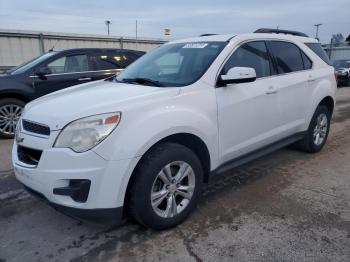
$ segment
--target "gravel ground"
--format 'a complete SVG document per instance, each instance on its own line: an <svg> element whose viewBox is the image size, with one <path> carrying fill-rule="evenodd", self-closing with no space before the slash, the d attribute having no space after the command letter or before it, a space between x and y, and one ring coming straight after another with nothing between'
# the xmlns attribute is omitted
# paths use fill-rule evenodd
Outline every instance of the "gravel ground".
<svg viewBox="0 0 350 262"><path fill-rule="evenodd" d="M194 214L183 224L174 229L161 232L156 232L142 227L131 221L120 227L109 228L83 223L64 216L40 201L27 194L14 178L9 162L11 141L0 140L0 262L25 261L215 261L350 261L350 88L340 88L337 95L338 102L329 139L323 151L315 155L302 153L289 148L283 149L234 170L211 181L203 193L203 198Z"/></svg>

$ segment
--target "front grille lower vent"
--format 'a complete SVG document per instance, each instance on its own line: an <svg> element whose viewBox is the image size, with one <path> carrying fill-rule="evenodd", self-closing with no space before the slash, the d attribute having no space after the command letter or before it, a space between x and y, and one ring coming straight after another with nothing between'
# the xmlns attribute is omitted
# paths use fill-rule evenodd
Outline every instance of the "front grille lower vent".
<svg viewBox="0 0 350 262"><path fill-rule="evenodd" d="M41 124L33 122L26 120L23 119L22 122L22 128L26 131L37 134L48 136L50 135L50 128L46 125Z"/></svg>
<svg viewBox="0 0 350 262"><path fill-rule="evenodd" d="M22 162L26 164L31 165L37 166L40 160L42 153L42 152L43 151L39 150L28 148L18 145L17 149L17 153L18 159Z"/></svg>

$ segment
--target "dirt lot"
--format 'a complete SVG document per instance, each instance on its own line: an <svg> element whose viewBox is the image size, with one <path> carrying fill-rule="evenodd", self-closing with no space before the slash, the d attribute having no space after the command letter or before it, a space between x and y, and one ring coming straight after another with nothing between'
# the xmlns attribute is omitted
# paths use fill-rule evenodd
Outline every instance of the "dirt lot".
<svg viewBox="0 0 350 262"><path fill-rule="evenodd" d="M19 261L200 261L350 261L350 88L340 88L338 92L338 102L330 136L327 144L321 153L314 155L306 154L290 149L281 150L237 169L210 182L203 193L204 197L196 211L184 224L172 230L157 232L143 228L131 221L119 228L100 227L76 221L61 214L26 193L14 178L9 166L10 141L0 141L0 262Z"/></svg>

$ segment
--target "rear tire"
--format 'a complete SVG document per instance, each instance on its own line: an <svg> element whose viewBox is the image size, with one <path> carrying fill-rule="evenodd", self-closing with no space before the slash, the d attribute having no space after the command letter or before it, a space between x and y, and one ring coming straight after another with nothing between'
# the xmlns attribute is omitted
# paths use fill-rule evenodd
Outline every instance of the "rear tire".
<svg viewBox="0 0 350 262"><path fill-rule="evenodd" d="M308 128L307 132L302 140L301 140L296 144L297 148L305 152L311 153L315 153L320 151L323 147L327 140L330 128L330 123L331 115L329 110L325 105L321 105L317 107L317 108L313 116Z"/></svg>
<svg viewBox="0 0 350 262"><path fill-rule="evenodd" d="M6 98L0 100L0 138L2 138L9 139L14 137L15 132L15 128L18 120L25 105L25 104L26 103L21 100L13 98Z"/></svg>
<svg viewBox="0 0 350 262"><path fill-rule="evenodd" d="M183 222L195 208L200 197L203 178L203 170L199 159L191 150L184 146L173 143L161 143L154 148L144 156L141 163L136 170L128 190L128 204L129 210L133 218L143 225L153 229L160 230L174 227Z"/></svg>

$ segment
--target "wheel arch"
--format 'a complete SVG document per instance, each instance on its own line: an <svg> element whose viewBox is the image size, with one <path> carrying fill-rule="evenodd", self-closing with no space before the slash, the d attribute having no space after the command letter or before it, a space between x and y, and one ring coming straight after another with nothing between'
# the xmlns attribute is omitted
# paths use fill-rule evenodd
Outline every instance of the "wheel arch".
<svg viewBox="0 0 350 262"><path fill-rule="evenodd" d="M326 106L329 110L331 115L332 115L334 111L335 103L334 99L330 96L327 96L323 98L318 105L318 106L322 105Z"/></svg>
<svg viewBox="0 0 350 262"><path fill-rule="evenodd" d="M209 177L211 161L209 150L207 146L203 140L199 137L193 134L189 133L177 133L175 134L169 135L161 139L152 145L145 153L140 159L133 170L127 184L124 200L124 206L127 206L127 202L129 197L130 190L129 190L133 182L134 177L136 170L140 167L146 156L148 152L149 152L158 145L162 143L169 142L176 143L184 146L190 149L199 159L202 165L204 174L203 178L206 183Z"/></svg>
<svg viewBox="0 0 350 262"><path fill-rule="evenodd" d="M22 94L14 92L1 92L0 95L0 100L5 99L11 98L20 100L26 103L27 103L31 100L28 97Z"/></svg>

